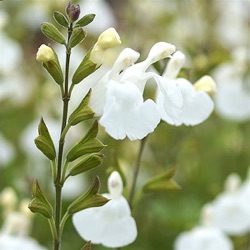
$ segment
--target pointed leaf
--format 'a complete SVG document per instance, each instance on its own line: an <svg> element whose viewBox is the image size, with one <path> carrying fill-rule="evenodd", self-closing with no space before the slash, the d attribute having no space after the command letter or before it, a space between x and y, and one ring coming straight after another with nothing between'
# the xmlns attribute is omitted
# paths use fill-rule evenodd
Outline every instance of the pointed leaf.
<svg viewBox="0 0 250 250"><path fill-rule="evenodd" d="M66 44L65 38L64 37L60 31L52 24L47 22L46 22L42 24L41 29L42 33L50 39L61 44Z"/></svg>
<svg viewBox="0 0 250 250"><path fill-rule="evenodd" d="M159 175L148 180L143 186L143 191L145 192L160 191L179 190L180 188L180 187L172 178L176 172L177 168L176 167L172 167L164 172L163 174Z"/></svg>
<svg viewBox="0 0 250 250"><path fill-rule="evenodd" d="M39 136L34 139L36 140L34 140L37 147L45 156L51 160L54 160L56 156L56 153L54 145L48 130L46 125L43 119L41 117L40 125L39 123L38 130Z"/></svg>
<svg viewBox="0 0 250 250"><path fill-rule="evenodd" d="M102 154L91 154L85 157L81 160L76 165L71 168L69 174L72 176L82 173L99 166L102 162L103 156Z"/></svg>
<svg viewBox="0 0 250 250"><path fill-rule="evenodd" d="M103 196L99 194L98 193L100 186L100 182L99 177L96 177L94 181L87 191L73 202L68 208L67 210L68 214L73 214L84 209L92 207L97 207L102 206L108 202L109 200Z"/></svg>
<svg viewBox="0 0 250 250"><path fill-rule="evenodd" d="M56 22L60 25L64 27L68 28L69 24L67 19L62 13L58 11L54 11L53 16Z"/></svg>
<svg viewBox="0 0 250 250"><path fill-rule="evenodd" d="M76 25L79 25L81 27L85 26L89 24L94 20L95 16L95 14L88 14L84 16L79 20L77 21Z"/></svg>
<svg viewBox="0 0 250 250"><path fill-rule="evenodd" d="M68 153L66 158L68 162L74 161L76 159L88 153L93 153L101 151L105 146L103 143L96 138L98 131L98 123L96 120L85 136L74 146L71 149Z"/></svg>
<svg viewBox="0 0 250 250"><path fill-rule="evenodd" d="M83 99L79 105L73 112L70 116L68 120L68 123L72 126L73 126L83 121L88 119L93 118L94 114L94 112L90 109L88 105L90 97L91 90L88 93Z"/></svg>

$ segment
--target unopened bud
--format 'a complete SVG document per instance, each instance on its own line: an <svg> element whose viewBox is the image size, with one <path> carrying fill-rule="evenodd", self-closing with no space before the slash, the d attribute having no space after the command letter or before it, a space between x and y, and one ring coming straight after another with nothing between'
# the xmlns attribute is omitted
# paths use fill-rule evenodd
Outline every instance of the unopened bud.
<svg viewBox="0 0 250 250"><path fill-rule="evenodd" d="M163 76L169 78L173 79L177 76L185 61L185 56L182 52L178 51L176 52L175 52L170 60L164 73L163 72Z"/></svg>
<svg viewBox="0 0 250 250"><path fill-rule="evenodd" d="M47 62L55 59L55 55L54 52L51 47L48 46L44 44L42 44L39 48L36 55L36 60L39 62L45 63Z"/></svg>
<svg viewBox="0 0 250 250"><path fill-rule="evenodd" d="M209 94L214 94L216 91L216 85L213 79L212 78L212 77L205 75L207 76L204 76L197 81L194 85L196 91L198 91L202 90L208 93Z"/></svg>
<svg viewBox="0 0 250 250"><path fill-rule="evenodd" d="M103 59L105 51L108 49L115 47L121 44L121 41L119 35L115 29L114 28L110 28L101 33L101 34L98 39L91 52L90 56L90 60L98 65L102 64Z"/></svg>
<svg viewBox="0 0 250 250"><path fill-rule="evenodd" d="M79 18L80 12L80 8L79 4L75 4L69 3L66 8L66 10L65 10L68 17L70 21L70 22L74 22L75 21Z"/></svg>

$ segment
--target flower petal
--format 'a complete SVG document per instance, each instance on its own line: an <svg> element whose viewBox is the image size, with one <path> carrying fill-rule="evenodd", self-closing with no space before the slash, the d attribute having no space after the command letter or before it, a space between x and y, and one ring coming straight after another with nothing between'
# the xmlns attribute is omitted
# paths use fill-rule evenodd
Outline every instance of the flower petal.
<svg viewBox="0 0 250 250"><path fill-rule="evenodd" d="M156 104L152 100L148 100L143 103L143 98L141 93L139 89L131 82L127 82L120 84L111 80L107 87L106 102L104 107L104 111L103 115L100 120L100 124L105 127L107 133L111 135L114 139L123 139L127 136L131 140L142 139L148 134L154 131L154 130L160 121L160 116Z"/></svg>

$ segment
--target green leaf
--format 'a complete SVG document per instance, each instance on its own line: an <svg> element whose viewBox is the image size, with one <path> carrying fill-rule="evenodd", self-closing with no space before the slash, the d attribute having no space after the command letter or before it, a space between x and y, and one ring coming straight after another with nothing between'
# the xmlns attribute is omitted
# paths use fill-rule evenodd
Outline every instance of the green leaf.
<svg viewBox="0 0 250 250"><path fill-rule="evenodd" d="M32 193L34 197L28 207L34 213L38 213L42 215L47 218L51 218L53 213L52 207L51 205L46 198L41 189L38 183L37 179L35 179L33 183L32 189Z"/></svg>
<svg viewBox="0 0 250 250"><path fill-rule="evenodd" d="M60 31L52 24L47 22L46 22L42 24L41 29L42 33L50 39L61 44L66 44L65 38L64 37Z"/></svg>
<svg viewBox="0 0 250 250"><path fill-rule="evenodd" d="M74 161L76 159L88 153L93 153L101 151L105 146L103 143L96 138L98 131L98 123L99 122L95 121L92 126L83 138L74 146L71 149L68 153L66 158L68 162Z"/></svg>
<svg viewBox="0 0 250 250"><path fill-rule="evenodd" d="M79 161L79 163L78 163L70 169L69 174L69 175L74 176L81 173L85 172L98 166L102 163L103 155L101 154L90 154Z"/></svg>
<svg viewBox="0 0 250 250"><path fill-rule="evenodd" d="M74 47L81 42L83 41L86 36L86 32L81 28L79 27L75 27L77 28L74 28L71 36L69 41L69 45L72 49Z"/></svg>
<svg viewBox="0 0 250 250"><path fill-rule="evenodd" d="M64 27L68 28L69 24L67 19L62 13L58 11L54 11L53 16L56 22L60 25Z"/></svg>
<svg viewBox="0 0 250 250"><path fill-rule="evenodd" d="M163 173L159 175L148 180L143 186L142 190L146 193L156 191L165 191L176 190L180 190L180 187L172 178L176 172L177 169L178 168L174 167L167 170Z"/></svg>
<svg viewBox="0 0 250 250"><path fill-rule="evenodd" d="M79 25L81 27L85 26L89 24L94 20L95 16L95 14L88 14L82 17L82 18L77 21L76 25Z"/></svg>
<svg viewBox="0 0 250 250"><path fill-rule="evenodd" d="M85 78L91 74L98 68L96 64L89 60L91 50L90 50L83 59L82 61L76 70L72 78L72 82L73 84L77 84L83 80Z"/></svg>
<svg viewBox="0 0 250 250"><path fill-rule="evenodd" d="M68 214L73 214L79 211L86 209L86 208L103 206L105 204L110 200L106 198L98 193L100 186L100 181L98 176L97 176L90 187L89 188L85 193L78 198L71 204L70 205L67 210Z"/></svg>
<svg viewBox="0 0 250 250"><path fill-rule="evenodd" d="M68 120L68 123L71 125L69 126L73 126L83 121L88 119L93 118L94 114L94 112L90 109L88 105L90 97L91 89L85 97L84 97L82 101L79 105L73 112L70 116Z"/></svg>
<svg viewBox="0 0 250 250"><path fill-rule="evenodd" d="M41 118L38 128L38 130L39 136L35 138L34 143L35 141L36 146L45 156L51 160L54 160L56 157L56 153L54 145L48 130L46 125L43 119Z"/></svg>

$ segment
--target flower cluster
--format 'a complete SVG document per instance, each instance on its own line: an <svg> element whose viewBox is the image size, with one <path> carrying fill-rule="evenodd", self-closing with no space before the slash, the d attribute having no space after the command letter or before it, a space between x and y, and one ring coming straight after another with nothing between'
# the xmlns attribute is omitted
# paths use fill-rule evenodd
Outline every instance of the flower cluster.
<svg viewBox="0 0 250 250"><path fill-rule="evenodd" d="M186 125L196 125L201 123L207 119L213 110L214 106L213 102L208 93L215 92L215 84L211 77L206 76L202 78L194 85L184 78L176 78L185 61L185 57L183 53L176 50L174 45L164 42L157 42L151 49L146 59L142 62L136 63L140 55L139 53L130 48L125 48L120 54L109 71L107 71L99 81L94 83L89 78L86 82L86 88L92 88L92 93L89 105L94 112L96 117L100 117L99 123L105 128L106 132L114 138L122 140L127 137L131 140L142 139L154 130L161 120L175 126ZM160 75L153 70L151 65L165 58L170 58L164 73ZM150 99L144 100L144 91L146 84L153 81L155 84L155 99Z"/></svg>

